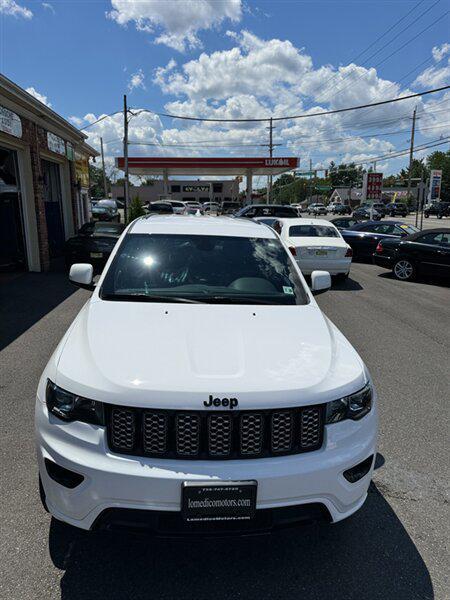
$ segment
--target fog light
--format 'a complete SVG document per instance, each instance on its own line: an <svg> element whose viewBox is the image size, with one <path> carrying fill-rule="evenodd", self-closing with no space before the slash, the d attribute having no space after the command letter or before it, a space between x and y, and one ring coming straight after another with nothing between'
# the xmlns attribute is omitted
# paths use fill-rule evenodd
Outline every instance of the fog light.
<svg viewBox="0 0 450 600"><path fill-rule="evenodd" d="M360 463L350 469L346 470L343 474L347 481L354 483L358 481L364 477L369 472L372 465L373 459L373 454L366 459Z"/></svg>
<svg viewBox="0 0 450 600"><path fill-rule="evenodd" d="M45 464L47 472L50 478L61 485L67 488L72 489L76 487L81 484L84 479L84 477L78 473L74 472L59 465L45 458Z"/></svg>

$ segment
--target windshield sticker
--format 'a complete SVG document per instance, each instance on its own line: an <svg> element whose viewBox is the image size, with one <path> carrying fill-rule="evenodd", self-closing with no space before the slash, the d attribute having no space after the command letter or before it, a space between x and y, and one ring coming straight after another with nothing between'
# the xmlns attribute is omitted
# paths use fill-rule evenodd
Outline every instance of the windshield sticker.
<svg viewBox="0 0 450 600"><path fill-rule="evenodd" d="M283 286L283 290L284 294L294 295L294 292L292 287L287 286Z"/></svg>

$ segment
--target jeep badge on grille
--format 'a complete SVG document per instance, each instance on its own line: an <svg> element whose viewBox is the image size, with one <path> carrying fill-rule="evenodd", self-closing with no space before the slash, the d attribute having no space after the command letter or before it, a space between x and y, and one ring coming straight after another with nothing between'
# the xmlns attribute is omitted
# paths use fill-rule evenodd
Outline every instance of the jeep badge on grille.
<svg viewBox="0 0 450 600"><path fill-rule="evenodd" d="M203 402L205 407L212 407L210 406L228 408L232 410L238 406L238 398L215 398L211 395L209 395L209 399Z"/></svg>

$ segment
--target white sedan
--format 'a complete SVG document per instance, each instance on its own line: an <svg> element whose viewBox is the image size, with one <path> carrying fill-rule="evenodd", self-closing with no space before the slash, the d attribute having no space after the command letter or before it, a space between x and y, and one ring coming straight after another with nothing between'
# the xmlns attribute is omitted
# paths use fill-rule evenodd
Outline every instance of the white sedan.
<svg viewBox="0 0 450 600"><path fill-rule="evenodd" d="M295 257L298 264L303 274L309 275L316 269L324 270L343 279L348 278L352 259L352 249L345 241L336 227L327 220L298 218L300 219L280 219L274 228Z"/></svg>

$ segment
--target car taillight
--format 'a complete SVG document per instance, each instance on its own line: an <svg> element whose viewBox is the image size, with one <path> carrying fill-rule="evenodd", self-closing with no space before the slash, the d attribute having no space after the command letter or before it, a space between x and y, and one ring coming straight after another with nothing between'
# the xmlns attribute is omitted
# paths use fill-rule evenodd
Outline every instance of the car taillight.
<svg viewBox="0 0 450 600"><path fill-rule="evenodd" d="M378 253L382 253L383 251L383 247L381 242L380 241L377 245L375 252Z"/></svg>
<svg viewBox="0 0 450 600"><path fill-rule="evenodd" d="M294 247L289 247L289 250L293 256L296 256L297 255L296 248Z"/></svg>
<svg viewBox="0 0 450 600"><path fill-rule="evenodd" d="M352 248L349 247L346 252L345 257L351 257L353 256L353 252Z"/></svg>

